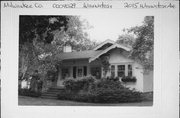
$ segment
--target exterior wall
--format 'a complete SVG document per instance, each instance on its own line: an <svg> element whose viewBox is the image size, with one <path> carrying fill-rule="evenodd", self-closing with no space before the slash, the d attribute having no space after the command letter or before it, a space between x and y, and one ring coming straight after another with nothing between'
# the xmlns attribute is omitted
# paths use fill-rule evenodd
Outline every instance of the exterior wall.
<svg viewBox="0 0 180 118"><path fill-rule="evenodd" d="M123 51L119 49L114 49L116 50L111 51L109 61L110 65L115 65L115 72L117 72L117 65L125 65L126 67L124 68L128 68L127 67L128 64L132 64L133 62L133 60L129 59L121 54L124 53ZM111 71L108 71L106 76L111 76ZM117 75L117 73L115 73L115 78Z"/></svg>
<svg viewBox="0 0 180 118"><path fill-rule="evenodd" d="M124 53L124 52L118 49L116 49L112 51L110 55L109 63L112 64L126 63L129 63L130 61L130 63L134 61L130 59L129 59L121 54Z"/></svg>
<svg viewBox="0 0 180 118"><path fill-rule="evenodd" d="M143 92L152 92L153 90L153 71L151 71L147 73L144 73L144 77L143 86L144 84L143 88Z"/></svg>
<svg viewBox="0 0 180 118"><path fill-rule="evenodd" d="M132 66L132 76L135 76L137 80L136 82L132 82L122 83L127 87L128 87L132 89L134 88L138 91L144 92L143 91L143 70L141 65L137 63L132 60L127 58L128 57L122 56L125 55L121 53L125 53L121 50L117 49L115 50L114 50L111 52L109 61L111 65L115 65L115 78L117 75L117 65L125 65L125 67L126 69L128 68L128 64L131 64ZM110 76L111 72L109 71L107 74L107 76ZM125 74L127 77L127 69L125 72Z"/></svg>
<svg viewBox="0 0 180 118"><path fill-rule="evenodd" d="M133 89L134 87L135 90L143 92L143 70L141 65L137 63L134 63L133 66L133 76L135 76L137 80L135 81L137 82L131 82L133 83L130 82L126 83L125 86L130 88Z"/></svg>

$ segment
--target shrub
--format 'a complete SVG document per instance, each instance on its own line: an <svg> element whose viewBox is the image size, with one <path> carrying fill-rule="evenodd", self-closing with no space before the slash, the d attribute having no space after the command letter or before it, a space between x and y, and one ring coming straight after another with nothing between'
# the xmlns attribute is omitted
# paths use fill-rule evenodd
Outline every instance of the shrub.
<svg viewBox="0 0 180 118"><path fill-rule="evenodd" d="M76 94L70 91L66 91L68 90L64 91L60 93L57 95L58 99L65 100L73 100L73 99L75 95Z"/></svg>
<svg viewBox="0 0 180 118"><path fill-rule="evenodd" d="M133 91L126 89L120 90L106 89L98 88L98 90L97 88L95 92L94 90L93 96L94 94L95 96L93 101L95 102L102 103L111 103L126 102L137 102L142 100L141 98L141 94L138 92Z"/></svg>
<svg viewBox="0 0 180 118"><path fill-rule="evenodd" d="M136 80L136 77L134 77L126 76L122 78L121 81L124 82L136 82L137 78Z"/></svg>
<svg viewBox="0 0 180 118"><path fill-rule="evenodd" d="M89 92L93 97L93 102L105 103L122 102L137 102L142 100L142 96L141 93L134 90L130 90L130 89L125 87L118 81L107 80L104 80L97 82L95 88Z"/></svg>
<svg viewBox="0 0 180 118"><path fill-rule="evenodd" d="M89 84L90 88L89 86L88 91L83 88L84 87L79 87L80 85L78 86L79 91L73 92L75 91L67 89L64 92L59 94L58 97L59 99L64 100L73 100L83 102L103 103L112 103L129 102L137 102L142 101L142 95L141 93L134 90L130 90L130 89L125 87L120 83L122 82L112 80L110 79L102 79L99 81L92 81L91 85ZM70 80L65 84L70 83L72 84L68 84L71 89L71 85L74 87L78 85L73 85L74 83L77 84L83 82L81 81L86 81L85 83L87 84L87 80L80 80L80 82L79 83L79 79L77 83L71 80ZM82 84L81 86L85 85L86 84Z"/></svg>
<svg viewBox="0 0 180 118"><path fill-rule="evenodd" d="M75 92L79 92L81 90L86 90L87 91L88 90L90 85L93 83L94 83L95 79L93 76L88 76L84 77L76 79L71 78L64 81L65 88L68 90Z"/></svg>
<svg viewBox="0 0 180 118"><path fill-rule="evenodd" d="M36 97L40 97L41 96L41 92L30 91L29 89L19 89L18 94L24 96Z"/></svg>
<svg viewBox="0 0 180 118"><path fill-rule="evenodd" d="M109 80L104 79L106 80L102 80L95 83L96 84L96 88L100 88L107 89L109 88L114 89L120 89L125 87L120 83L122 82Z"/></svg>
<svg viewBox="0 0 180 118"><path fill-rule="evenodd" d="M119 81L119 77L114 77L113 76L104 78L106 80Z"/></svg>

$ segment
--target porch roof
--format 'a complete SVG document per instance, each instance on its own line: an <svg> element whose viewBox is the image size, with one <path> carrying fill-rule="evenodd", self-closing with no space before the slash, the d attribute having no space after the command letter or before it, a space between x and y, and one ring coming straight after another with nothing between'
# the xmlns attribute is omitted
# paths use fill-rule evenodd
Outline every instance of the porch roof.
<svg viewBox="0 0 180 118"><path fill-rule="evenodd" d="M61 53L58 55L58 59L63 60L78 59L88 59L96 56L102 52L104 50L97 50L99 51L92 50L88 50L86 51L81 51L71 52Z"/></svg>

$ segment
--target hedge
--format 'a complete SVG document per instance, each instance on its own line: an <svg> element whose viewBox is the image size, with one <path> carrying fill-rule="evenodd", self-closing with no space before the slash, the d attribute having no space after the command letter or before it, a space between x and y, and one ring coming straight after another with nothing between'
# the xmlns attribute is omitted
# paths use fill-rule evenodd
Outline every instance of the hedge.
<svg viewBox="0 0 180 118"><path fill-rule="evenodd" d="M71 81L71 84L68 84L66 82L65 86L67 88L65 91L58 94L58 99L63 100L71 100L83 102L100 103L112 103L131 102L138 102L142 101L142 93L134 90L130 90L130 89L125 87L118 81L113 81L113 79L102 79L99 81L94 81L90 83L92 84L88 84L88 89L84 89L84 87L87 83L87 80L83 80L85 78L82 78L82 80L74 81ZM81 83L82 81L86 81L84 84ZM82 84L78 86L79 85L75 85L79 83L80 83ZM74 91L72 88L76 90ZM77 87L78 87L77 90L76 88ZM67 82L69 83L69 81Z"/></svg>
<svg viewBox="0 0 180 118"><path fill-rule="evenodd" d="M85 77L77 79L71 78L70 78L64 81L64 83L66 90L71 90L69 91L77 92L81 90L86 90L87 91L88 90L90 85L93 83L94 83L95 79L93 76L87 76Z"/></svg>

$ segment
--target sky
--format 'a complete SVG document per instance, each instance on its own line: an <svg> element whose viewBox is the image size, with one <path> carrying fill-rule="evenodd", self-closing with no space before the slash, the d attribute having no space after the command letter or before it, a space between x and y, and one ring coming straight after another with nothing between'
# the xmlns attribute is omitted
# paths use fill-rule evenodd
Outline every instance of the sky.
<svg viewBox="0 0 180 118"><path fill-rule="evenodd" d="M124 33L123 32L122 30L125 28L129 28L135 26L142 25L143 20L145 16L138 15L132 14L112 14L94 13L90 13L92 14L81 15L81 18L87 20L90 26L93 26L93 28L92 28L87 31L91 40L94 40L98 42L101 42L107 39L116 40L117 40L118 36Z"/></svg>

